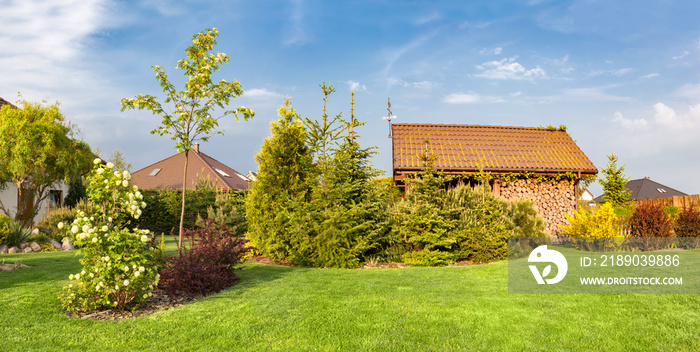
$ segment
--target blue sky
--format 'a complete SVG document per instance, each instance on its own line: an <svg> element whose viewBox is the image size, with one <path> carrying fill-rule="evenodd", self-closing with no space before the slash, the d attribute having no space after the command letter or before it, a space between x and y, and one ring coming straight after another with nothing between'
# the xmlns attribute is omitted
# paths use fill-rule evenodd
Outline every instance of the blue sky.
<svg viewBox="0 0 700 352"><path fill-rule="evenodd" d="M379 146L374 166L391 172L391 147L386 120L386 100L390 97L396 122L447 123L526 126L566 125L570 134L599 169L605 167L609 153L617 154L632 179L646 177L690 194L700 193L700 49L700 1L351 1L230 1L0 0L0 97L15 102L18 91L27 100L60 101L64 114L80 128L80 137L107 155L118 148L137 169L175 153L173 141L149 133L161 120L145 111L120 112L120 98L144 94L163 96L150 66L163 65L173 82L183 83L182 72L174 68L195 33L216 26L221 34L216 50L231 55L231 61L216 77L240 80L246 94L232 102L232 107L245 106L256 110L255 120L236 123L233 118L221 121L225 136L215 136L200 149L244 174L257 168L254 158L285 96L290 97L298 113L313 118L321 116L321 82L335 85L328 112L349 114L351 89L356 92L356 117L368 123L359 130L365 145ZM602 192L599 185L591 187L595 196Z"/></svg>

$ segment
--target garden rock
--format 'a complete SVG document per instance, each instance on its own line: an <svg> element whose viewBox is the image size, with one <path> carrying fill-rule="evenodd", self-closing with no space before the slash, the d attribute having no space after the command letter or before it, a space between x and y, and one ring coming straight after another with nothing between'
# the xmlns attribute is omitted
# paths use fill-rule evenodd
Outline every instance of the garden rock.
<svg viewBox="0 0 700 352"><path fill-rule="evenodd" d="M4 254L8 253L8 246L4 244L2 245L0 245L0 254Z"/></svg>
<svg viewBox="0 0 700 352"><path fill-rule="evenodd" d="M64 251L70 251L74 250L74 247L70 240L71 239L65 239L62 244L61 249Z"/></svg>
<svg viewBox="0 0 700 352"><path fill-rule="evenodd" d="M41 252L41 247L37 242L33 242L30 244L30 248L35 252Z"/></svg>
<svg viewBox="0 0 700 352"><path fill-rule="evenodd" d="M51 243L52 247L57 250L61 250L62 248L61 243L58 242L52 239L50 243Z"/></svg>
<svg viewBox="0 0 700 352"><path fill-rule="evenodd" d="M21 243L19 248L23 250L29 246L29 243L28 245L25 241L25 243Z"/></svg>
<svg viewBox="0 0 700 352"><path fill-rule="evenodd" d="M18 247L14 246L8 249L8 253L17 253L21 250Z"/></svg>
<svg viewBox="0 0 700 352"><path fill-rule="evenodd" d="M24 248L23 251L24 253L28 253L33 252L32 248L28 246L29 247Z"/></svg>
<svg viewBox="0 0 700 352"><path fill-rule="evenodd" d="M36 228L32 230L32 236L36 236L39 235L40 232L38 228L37 230Z"/></svg>

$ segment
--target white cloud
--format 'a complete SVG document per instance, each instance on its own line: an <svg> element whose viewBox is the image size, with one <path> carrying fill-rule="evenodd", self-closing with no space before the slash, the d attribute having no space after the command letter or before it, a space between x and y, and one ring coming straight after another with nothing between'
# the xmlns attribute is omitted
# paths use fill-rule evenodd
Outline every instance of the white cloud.
<svg viewBox="0 0 700 352"><path fill-rule="evenodd" d="M461 23L458 27L460 29L483 29L489 27L491 24L491 22L472 22L466 21Z"/></svg>
<svg viewBox="0 0 700 352"><path fill-rule="evenodd" d="M494 48L485 48L480 50L479 53L481 55L498 55L502 54L504 48L498 47Z"/></svg>
<svg viewBox="0 0 700 352"><path fill-rule="evenodd" d="M633 71L633 69L631 68L620 68L622 69L604 70L594 70L589 73L589 76L593 77L594 76L606 75L615 76L622 76Z"/></svg>
<svg viewBox="0 0 700 352"><path fill-rule="evenodd" d="M654 78L660 76L660 74L656 73L650 73L652 74L643 75L645 76L640 76L640 78L645 79Z"/></svg>
<svg viewBox="0 0 700 352"><path fill-rule="evenodd" d="M517 57L510 58L505 58L498 61L489 61L477 66L478 69L483 71L483 72L475 76L489 79L504 80L512 79L513 80L532 80L538 78L547 78L546 72L538 66L531 69L527 69L519 63L515 61Z"/></svg>
<svg viewBox="0 0 700 352"><path fill-rule="evenodd" d="M406 88L427 89L431 89L434 85L433 83L428 81L410 82L405 81L399 78L392 78L388 78L387 82L391 86L398 86Z"/></svg>
<svg viewBox="0 0 700 352"><path fill-rule="evenodd" d="M489 96L482 96L478 94L472 93L454 93L446 96L443 101L449 104L464 104L487 103L496 103L503 102L506 101L499 97Z"/></svg>
<svg viewBox="0 0 700 352"><path fill-rule="evenodd" d="M364 91L366 90L366 86L356 81L351 80L346 82L350 91Z"/></svg>
<svg viewBox="0 0 700 352"><path fill-rule="evenodd" d="M291 0L291 8L287 28L283 42L284 45L289 46L306 44L309 40L309 38L304 25L305 23L304 0Z"/></svg>
<svg viewBox="0 0 700 352"><path fill-rule="evenodd" d="M697 137L700 132L700 104L688 106L686 110L678 110L660 102L636 114L644 116L633 119L625 118L619 111L614 114L612 120L619 128L612 128L607 132L615 136L612 140L618 149L626 149L628 153L640 157L654 155L661 153L674 153L674 149L684 154L691 150L700 150L700 141Z"/></svg>
<svg viewBox="0 0 700 352"><path fill-rule="evenodd" d="M672 57L673 60L678 60L686 57L690 54L689 51L685 50L687 51L685 51L680 55Z"/></svg>
<svg viewBox="0 0 700 352"><path fill-rule="evenodd" d="M0 13L0 46L2 50L0 54L0 60L5 61L14 58L25 67L29 66L31 61L42 60L45 64L57 60L63 62L75 57L80 53L89 36L110 22L106 13L107 1L101 0L74 0L57 2L51 1L17 1L2 5Z"/></svg>
<svg viewBox="0 0 700 352"><path fill-rule="evenodd" d="M636 129L643 128L647 127L648 123L645 119L626 119L621 112L618 111L613 114L613 122L617 123L628 129Z"/></svg>
<svg viewBox="0 0 700 352"><path fill-rule="evenodd" d="M630 98L626 97L618 96L606 93L600 88L575 88L571 89L564 89L562 97L567 100L582 101L595 101L599 102L610 101L630 101Z"/></svg>
<svg viewBox="0 0 700 352"><path fill-rule="evenodd" d="M384 75L390 72L396 62L401 59L404 55L410 51L419 47L429 39L434 36L438 33L434 31L433 32L423 35L398 48L391 48L384 51L385 60L387 61L387 65L383 69Z"/></svg>
<svg viewBox="0 0 700 352"><path fill-rule="evenodd" d="M694 101L700 97L700 84L685 84L675 91L674 95Z"/></svg>
<svg viewBox="0 0 700 352"><path fill-rule="evenodd" d="M282 95L278 93L270 91L265 88L252 88L254 89L246 90L244 92L244 96L249 98L260 99L278 98L282 97Z"/></svg>
<svg viewBox="0 0 700 352"><path fill-rule="evenodd" d="M432 22L436 21L442 18L441 14L437 12L433 12L420 17L413 22L417 25L423 25Z"/></svg>

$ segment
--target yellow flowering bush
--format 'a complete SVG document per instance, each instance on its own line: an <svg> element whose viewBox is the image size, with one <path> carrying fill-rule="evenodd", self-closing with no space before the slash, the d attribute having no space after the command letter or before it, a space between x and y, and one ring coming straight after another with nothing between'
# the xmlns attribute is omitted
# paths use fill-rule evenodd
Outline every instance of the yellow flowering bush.
<svg viewBox="0 0 700 352"><path fill-rule="evenodd" d="M67 309L73 311L88 311L106 308L124 309L142 301L150 296L159 279L156 257L159 252L152 240L149 230L131 229L125 226L130 218L138 218L146 206L138 187L128 185L131 177L127 171L115 171L111 163L104 165L100 159L95 159L94 168L86 178L88 196L95 209L93 213L78 211L75 220L70 224L59 223L58 228L65 231L77 247L81 248L84 255L80 262L83 266L80 272L69 275L70 282L65 286L61 299Z"/></svg>
<svg viewBox="0 0 700 352"><path fill-rule="evenodd" d="M615 213L614 207L609 203L604 203L598 207L595 211L583 208L574 212L573 216L565 214L566 219L569 221L569 225L562 226L563 232L571 237L574 237L573 243L577 248L587 250L612 249L617 248L621 241L617 239L623 237L620 231L618 217ZM588 238L597 238L602 240L593 240Z"/></svg>

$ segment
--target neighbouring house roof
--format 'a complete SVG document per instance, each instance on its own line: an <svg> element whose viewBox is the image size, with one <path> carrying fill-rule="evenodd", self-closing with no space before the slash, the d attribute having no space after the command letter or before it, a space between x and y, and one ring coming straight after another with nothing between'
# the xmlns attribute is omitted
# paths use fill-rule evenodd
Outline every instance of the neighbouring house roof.
<svg viewBox="0 0 700 352"><path fill-rule="evenodd" d="M687 194L672 188L651 180L648 176L644 178L629 181L625 186L630 192L628 199L631 201L638 200L667 198L677 196L686 196ZM595 198L594 201L600 203L604 202L603 197L606 195L604 194Z"/></svg>
<svg viewBox="0 0 700 352"><path fill-rule="evenodd" d="M482 171L502 173L529 172L547 174L571 172L589 175L597 174L598 170L573 140L567 132L559 130L554 131L538 128L499 126L431 124L405 124L391 124L394 175L420 170L423 166L419 157L425 146L425 140L429 141L429 147L436 156L435 167L441 170L457 173Z"/></svg>
<svg viewBox="0 0 700 352"><path fill-rule="evenodd" d="M235 170L200 151L196 144L194 149L190 150L189 155L187 178L187 188L195 188L198 178L209 179L217 189L230 190L248 190L250 186L250 180ZM142 189L163 189L168 188L181 189L185 158L185 153L179 153L143 168L132 173L132 182Z"/></svg>
<svg viewBox="0 0 700 352"><path fill-rule="evenodd" d="M9 105L16 108L16 106L6 100L1 97L0 98L0 107L2 107L4 105Z"/></svg>

